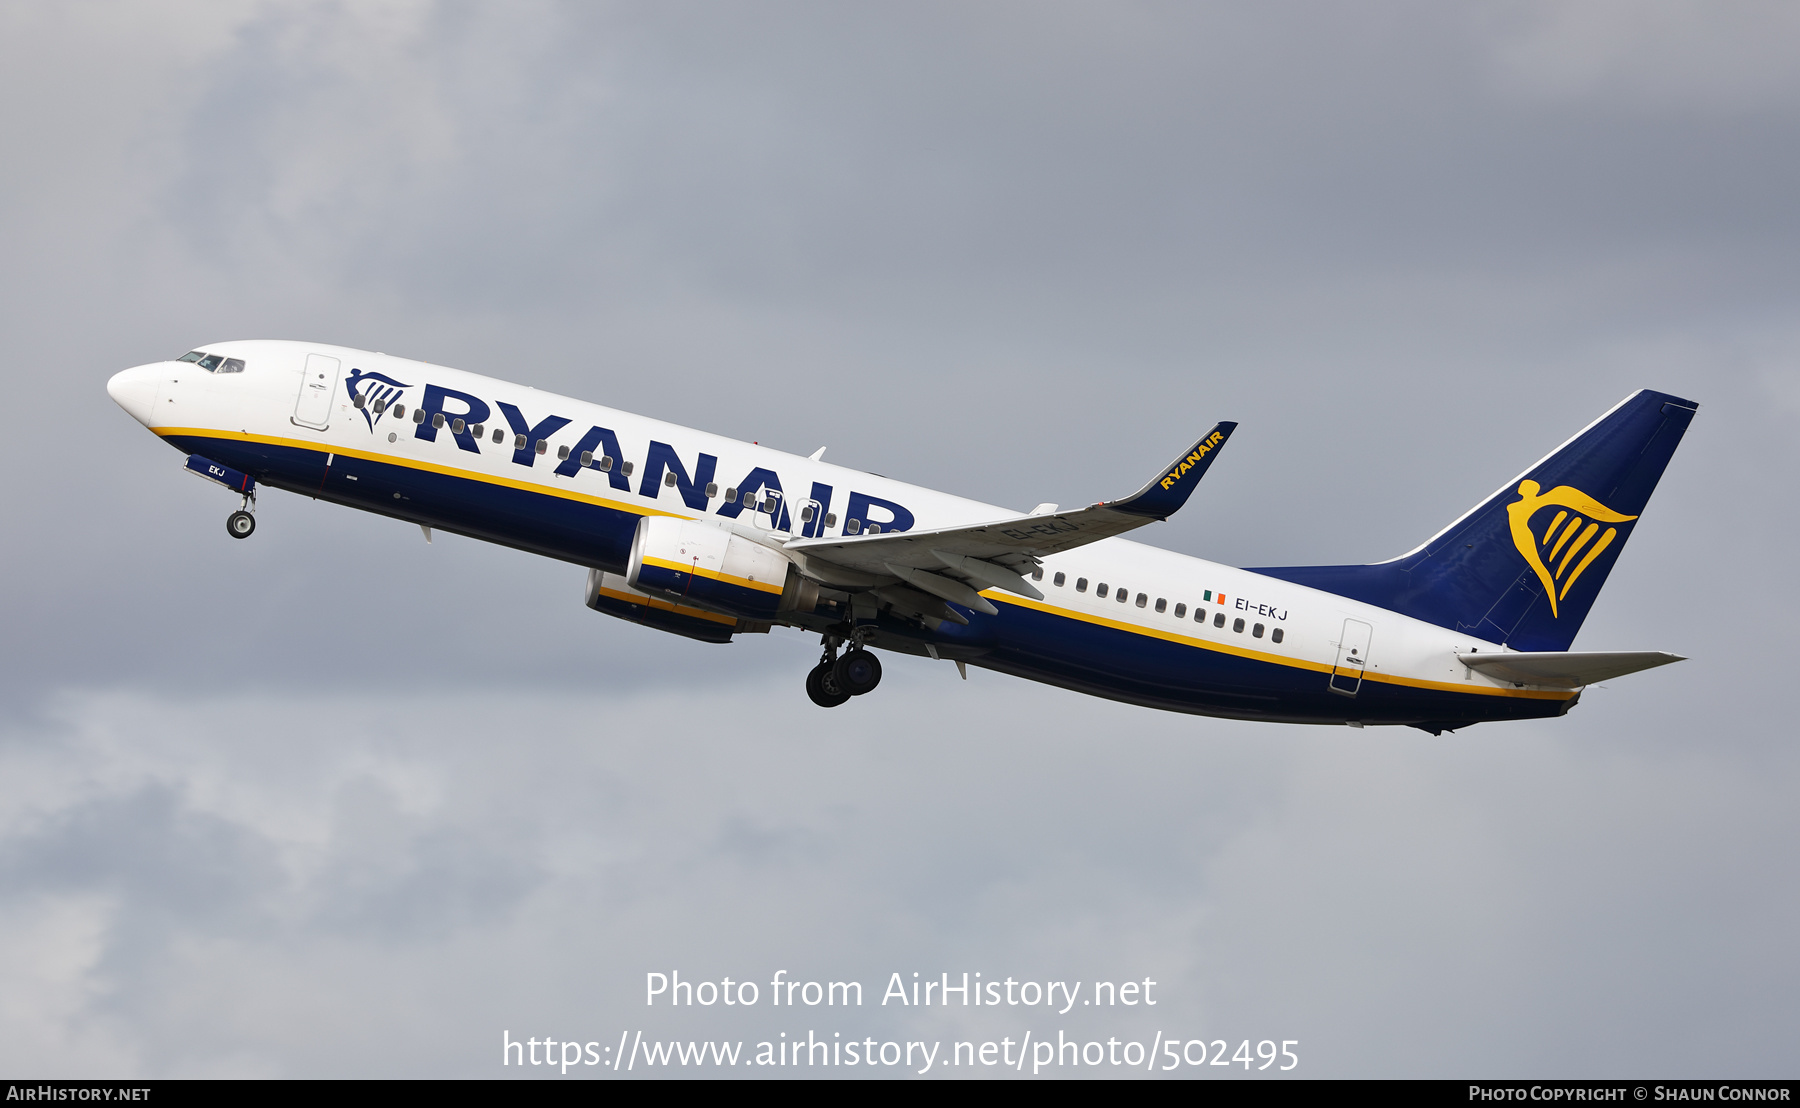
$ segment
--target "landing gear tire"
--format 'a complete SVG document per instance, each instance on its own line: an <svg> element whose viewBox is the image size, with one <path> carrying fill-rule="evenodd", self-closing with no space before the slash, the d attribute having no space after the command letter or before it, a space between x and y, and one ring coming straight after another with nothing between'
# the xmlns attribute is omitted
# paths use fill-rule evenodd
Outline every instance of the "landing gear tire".
<svg viewBox="0 0 1800 1108"><path fill-rule="evenodd" d="M237 539L243 539L248 537L254 532L256 524L254 515L247 511L240 510L234 512L228 517L227 524L228 534Z"/></svg>
<svg viewBox="0 0 1800 1108"><path fill-rule="evenodd" d="M810 699L819 706L827 708L839 706L851 698L849 693L840 691L834 676L834 665L829 662L823 662L808 672L806 680L806 690Z"/></svg>
<svg viewBox="0 0 1800 1108"><path fill-rule="evenodd" d="M874 690L881 680L882 670L879 660L872 652L858 647L846 653L837 660L833 668L833 676L837 687L849 695L862 695Z"/></svg>

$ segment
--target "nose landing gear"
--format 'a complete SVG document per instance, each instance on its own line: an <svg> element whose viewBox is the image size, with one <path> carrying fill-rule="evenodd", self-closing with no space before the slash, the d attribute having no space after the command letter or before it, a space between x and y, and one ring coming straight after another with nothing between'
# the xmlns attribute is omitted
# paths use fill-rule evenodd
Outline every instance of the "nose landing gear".
<svg viewBox="0 0 1800 1108"><path fill-rule="evenodd" d="M245 495L240 509L231 513L227 520L227 531L233 538L242 539L249 537L255 530L256 524L253 512L255 496L253 492Z"/></svg>
<svg viewBox="0 0 1800 1108"><path fill-rule="evenodd" d="M808 673L806 680L807 693L814 703L822 707L836 707L846 702L853 696L867 694L879 684L882 671L878 658L853 637L850 649L839 658L836 651L840 641L835 635L826 635L820 663Z"/></svg>

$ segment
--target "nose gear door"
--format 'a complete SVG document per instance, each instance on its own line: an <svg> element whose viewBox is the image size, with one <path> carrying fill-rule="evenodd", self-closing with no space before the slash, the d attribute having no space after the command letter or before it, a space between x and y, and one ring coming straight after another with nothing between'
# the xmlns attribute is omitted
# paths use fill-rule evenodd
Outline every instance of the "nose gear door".
<svg viewBox="0 0 1800 1108"><path fill-rule="evenodd" d="M341 366L339 359L319 354L308 354L292 421L298 425L317 430L327 430L331 402L337 386Z"/></svg>
<svg viewBox="0 0 1800 1108"><path fill-rule="evenodd" d="M1359 690L1367 660L1372 633L1372 625L1353 619L1346 619L1341 633L1336 661L1328 683L1330 692L1354 698Z"/></svg>

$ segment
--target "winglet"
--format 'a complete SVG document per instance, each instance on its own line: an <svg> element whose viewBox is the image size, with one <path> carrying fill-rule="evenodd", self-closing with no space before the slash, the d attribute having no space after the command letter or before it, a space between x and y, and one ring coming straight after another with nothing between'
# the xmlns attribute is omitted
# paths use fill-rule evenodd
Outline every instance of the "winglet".
<svg viewBox="0 0 1800 1108"><path fill-rule="evenodd" d="M1183 506L1238 424L1230 421L1222 421L1142 488L1127 498L1111 502L1103 502L1097 506L1127 513L1165 519Z"/></svg>

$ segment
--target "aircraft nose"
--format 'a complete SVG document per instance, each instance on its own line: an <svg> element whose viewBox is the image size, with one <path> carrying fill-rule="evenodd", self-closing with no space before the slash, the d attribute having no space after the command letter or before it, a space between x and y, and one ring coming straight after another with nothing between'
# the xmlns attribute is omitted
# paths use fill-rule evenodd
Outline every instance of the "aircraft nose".
<svg viewBox="0 0 1800 1108"><path fill-rule="evenodd" d="M153 364L130 368L117 373L108 381L107 390L110 397L133 418L148 427L153 417L160 376L159 366Z"/></svg>

